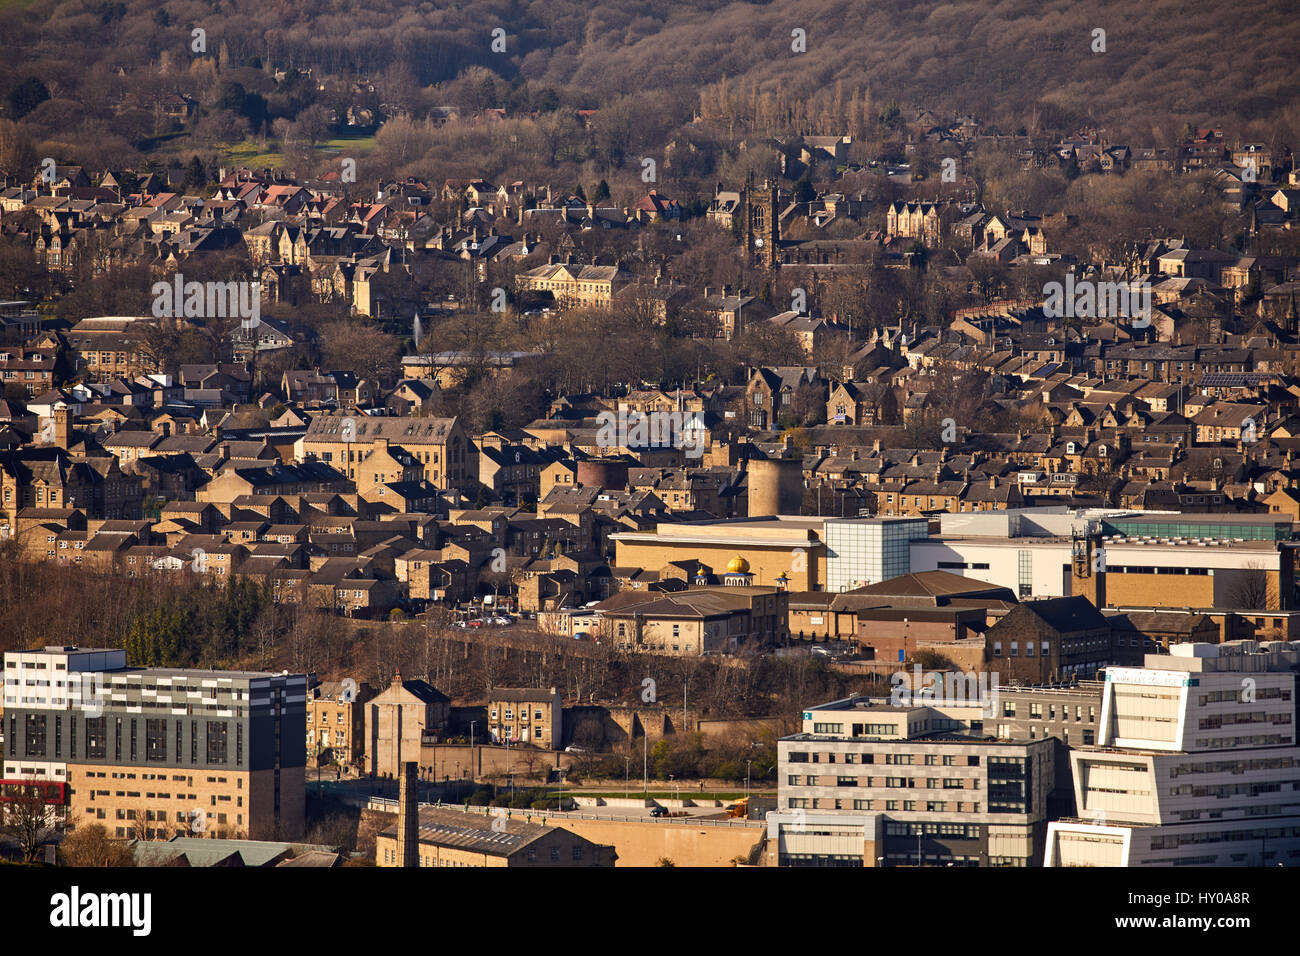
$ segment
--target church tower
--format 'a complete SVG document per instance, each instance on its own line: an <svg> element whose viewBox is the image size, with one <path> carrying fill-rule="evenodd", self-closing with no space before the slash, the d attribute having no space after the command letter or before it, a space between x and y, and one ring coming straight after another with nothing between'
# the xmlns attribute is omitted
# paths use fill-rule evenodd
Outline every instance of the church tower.
<svg viewBox="0 0 1300 956"><path fill-rule="evenodd" d="M1099 530L1091 528L1084 532L1075 532L1072 537L1071 594L1088 598L1094 606L1100 609L1106 605L1105 568L1104 550L1101 546L1101 535Z"/></svg>
<svg viewBox="0 0 1300 956"><path fill-rule="evenodd" d="M746 255L749 261L761 263L763 267L770 270L776 267L778 261L779 223L778 188L766 178L759 187L751 179L747 184L745 195L745 237Z"/></svg>

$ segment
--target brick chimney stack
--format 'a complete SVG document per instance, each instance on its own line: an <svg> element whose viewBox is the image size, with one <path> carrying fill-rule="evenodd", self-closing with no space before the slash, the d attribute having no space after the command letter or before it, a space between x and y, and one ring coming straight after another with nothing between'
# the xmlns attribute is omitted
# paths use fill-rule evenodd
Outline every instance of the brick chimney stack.
<svg viewBox="0 0 1300 956"><path fill-rule="evenodd" d="M71 412L67 405L60 401L55 404L52 410L52 417L54 425L54 443L57 447L68 450L71 440Z"/></svg>
<svg viewBox="0 0 1300 956"><path fill-rule="evenodd" d="M418 847L418 804L417 763L412 761L403 764L400 777L399 792L397 856L397 867L415 867L419 866Z"/></svg>

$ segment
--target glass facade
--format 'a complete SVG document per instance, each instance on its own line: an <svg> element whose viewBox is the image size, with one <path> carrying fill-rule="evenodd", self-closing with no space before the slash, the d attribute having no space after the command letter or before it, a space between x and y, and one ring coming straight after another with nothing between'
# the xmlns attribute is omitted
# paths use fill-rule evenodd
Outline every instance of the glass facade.
<svg viewBox="0 0 1300 956"><path fill-rule="evenodd" d="M1285 541L1294 538L1291 522L1245 522L1216 519L1214 515L1185 515L1165 520L1150 518L1124 518L1102 519L1103 534L1132 537L1226 539Z"/></svg>
<svg viewBox="0 0 1300 956"><path fill-rule="evenodd" d="M910 542L928 537L930 523L924 518L875 519L828 519L824 526L824 540L826 545L827 577L826 589L831 592L846 591L910 573Z"/></svg>

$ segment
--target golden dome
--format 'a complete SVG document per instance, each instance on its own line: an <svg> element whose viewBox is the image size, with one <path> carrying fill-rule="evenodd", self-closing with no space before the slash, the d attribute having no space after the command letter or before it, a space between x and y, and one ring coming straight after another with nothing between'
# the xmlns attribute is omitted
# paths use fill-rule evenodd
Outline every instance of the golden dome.
<svg viewBox="0 0 1300 956"><path fill-rule="evenodd" d="M750 566L746 559L737 554L728 564L727 568L728 572L737 573L749 572Z"/></svg>

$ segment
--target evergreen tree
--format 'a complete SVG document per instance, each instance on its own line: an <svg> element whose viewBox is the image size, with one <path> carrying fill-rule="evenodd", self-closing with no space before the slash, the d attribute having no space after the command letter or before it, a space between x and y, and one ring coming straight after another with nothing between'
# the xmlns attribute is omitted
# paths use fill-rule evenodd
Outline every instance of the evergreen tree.
<svg viewBox="0 0 1300 956"><path fill-rule="evenodd" d="M28 76L14 87L7 96L11 119L17 120L22 118L31 112L42 103L50 99L50 95L46 86L38 77Z"/></svg>

